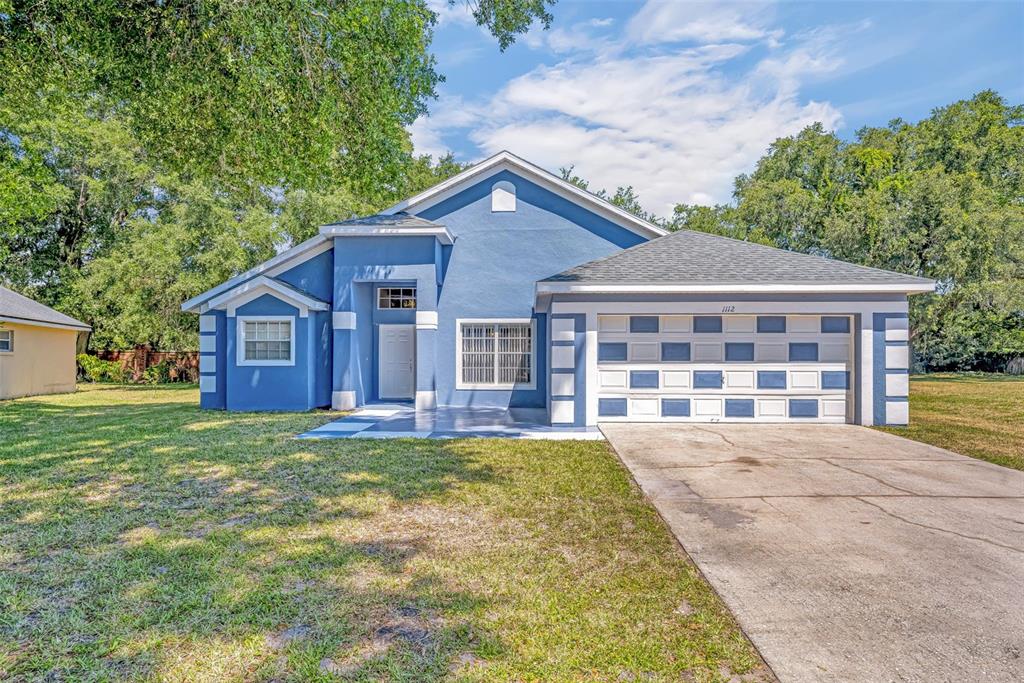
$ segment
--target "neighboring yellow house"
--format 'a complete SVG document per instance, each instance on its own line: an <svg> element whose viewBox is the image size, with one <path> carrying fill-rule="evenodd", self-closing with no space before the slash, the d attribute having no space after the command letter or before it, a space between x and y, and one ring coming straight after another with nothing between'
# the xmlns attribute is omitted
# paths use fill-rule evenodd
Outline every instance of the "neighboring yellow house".
<svg viewBox="0 0 1024 683"><path fill-rule="evenodd" d="M4 287L0 286L0 399L42 394L72 392L76 387L76 350L78 333L91 330L88 325Z"/></svg>

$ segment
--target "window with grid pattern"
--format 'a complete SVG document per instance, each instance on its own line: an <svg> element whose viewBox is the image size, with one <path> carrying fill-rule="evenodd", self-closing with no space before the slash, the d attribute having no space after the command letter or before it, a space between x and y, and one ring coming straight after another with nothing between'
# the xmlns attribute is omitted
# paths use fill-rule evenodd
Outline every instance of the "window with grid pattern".
<svg viewBox="0 0 1024 683"><path fill-rule="evenodd" d="M461 324L461 380L463 384L500 386L531 383L533 367L533 328L531 323L475 322Z"/></svg>
<svg viewBox="0 0 1024 683"><path fill-rule="evenodd" d="M416 309L416 288L395 288L383 287L378 289L378 309Z"/></svg>
<svg viewBox="0 0 1024 683"><path fill-rule="evenodd" d="M13 352L13 330L0 330L0 352Z"/></svg>
<svg viewBox="0 0 1024 683"><path fill-rule="evenodd" d="M291 321L281 321L244 321L244 361L291 361Z"/></svg>

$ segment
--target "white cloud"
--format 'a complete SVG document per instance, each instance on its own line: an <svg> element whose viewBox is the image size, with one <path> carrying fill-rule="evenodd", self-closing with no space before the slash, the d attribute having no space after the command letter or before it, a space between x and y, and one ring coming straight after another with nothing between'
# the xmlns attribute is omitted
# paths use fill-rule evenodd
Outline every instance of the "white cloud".
<svg viewBox="0 0 1024 683"><path fill-rule="evenodd" d="M769 46L775 33L768 23L755 24L748 18L746 26L760 26L756 44L740 40L688 47L662 43L646 47L611 41L569 49L568 56L551 66L541 65L505 84L496 94L470 101L443 95L429 116L411 127L417 152L443 153L448 134L470 140L484 156L506 148L552 171L570 165L594 187L613 191L618 185L634 185L646 209L668 216L676 203L708 203L729 201L735 176L749 170L776 138L794 133L817 120L832 129L841 122L839 111L827 102L806 101L800 97L801 84L832 74L844 64L819 35L803 40L791 38L792 46ZM655 11L646 6L638 15ZM742 33L733 25L733 35Z"/></svg>
<svg viewBox="0 0 1024 683"><path fill-rule="evenodd" d="M437 15L437 27L442 27L447 24L454 24L475 25L475 20L472 14L472 8L469 3L458 0L451 4L446 0L427 0L427 7Z"/></svg>
<svg viewBox="0 0 1024 683"><path fill-rule="evenodd" d="M724 42L745 42L767 40L773 44L783 35L780 30L769 28L774 6L767 3L714 3L649 0L631 19L627 28L627 36L635 42L649 44L688 41L704 44Z"/></svg>

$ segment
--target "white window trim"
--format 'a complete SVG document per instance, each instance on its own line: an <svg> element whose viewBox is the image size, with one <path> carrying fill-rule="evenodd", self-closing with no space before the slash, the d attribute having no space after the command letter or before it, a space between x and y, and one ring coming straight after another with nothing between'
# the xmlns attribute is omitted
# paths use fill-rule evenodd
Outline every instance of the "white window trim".
<svg viewBox="0 0 1024 683"><path fill-rule="evenodd" d="M0 329L0 334L6 334L9 341L9 349L0 349L0 355L13 355L14 351L14 329Z"/></svg>
<svg viewBox="0 0 1024 683"><path fill-rule="evenodd" d="M279 315L250 315L250 316L237 316L236 341L236 366L295 366L296 346L295 342L297 321L295 316ZM290 321L290 360L245 360L245 345L244 322L258 322L261 321Z"/></svg>
<svg viewBox="0 0 1024 683"><path fill-rule="evenodd" d="M455 331L456 343L455 348L456 360L456 390L499 390L506 391L512 389L532 390L536 388L537 369L537 343L536 319L532 318L461 318L455 320ZM531 381L527 383L504 383L500 384L480 383L466 383L462 381L462 324L506 324L529 324L531 329Z"/></svg>
<svg viewBox="0 0 1024 683"><path fill-rule="evenodd" d="M401 285L381 285L376 288L376 309L384 311L402 311L417 310L418 304L418 287L415 285L399 286ZM381 307L381 292L384 290L402 290L405 289L411 289L413 292L412 297L417 305L410 308L387 308Z"/></svg>

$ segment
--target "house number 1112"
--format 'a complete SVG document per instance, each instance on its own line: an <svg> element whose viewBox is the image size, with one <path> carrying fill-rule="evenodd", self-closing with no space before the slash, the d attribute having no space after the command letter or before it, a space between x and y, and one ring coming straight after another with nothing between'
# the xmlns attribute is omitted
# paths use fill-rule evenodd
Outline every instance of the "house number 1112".
<svg viewBox="0 0 1024 683"><path fill-rule="evenodd" d="M725 313L731 313L735 312L735 306L731 305L727 305L722 307L722 312Z"/></svg>

